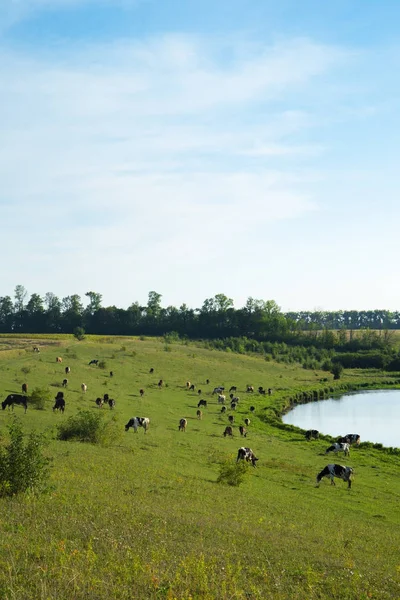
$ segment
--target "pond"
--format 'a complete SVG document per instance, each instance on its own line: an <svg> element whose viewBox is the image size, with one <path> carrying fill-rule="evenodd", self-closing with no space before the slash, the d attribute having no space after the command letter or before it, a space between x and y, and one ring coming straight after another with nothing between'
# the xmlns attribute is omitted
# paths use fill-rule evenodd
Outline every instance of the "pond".
<svg viewBox="0 0 400 600"><path fill-rule="evenodd" d="M400 390L371 390L359 392L349 393L337 397L296 406L293 410L283 416L282 422L306 429L316 429L325 434L335 436L341 436L351 433L359 433L362 442L380 443L388 447L400 447Z"/></svg>

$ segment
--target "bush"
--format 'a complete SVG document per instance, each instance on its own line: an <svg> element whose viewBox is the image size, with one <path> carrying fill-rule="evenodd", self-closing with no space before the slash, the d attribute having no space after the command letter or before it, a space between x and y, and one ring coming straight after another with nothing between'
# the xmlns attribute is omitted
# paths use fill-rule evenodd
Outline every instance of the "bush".
<svg viewBox="0 0 400 600"><path fill-rule="evenodd" d="M74 337L79 341L81 341L85 339L85 332L84 328L80 327L76 327L73 332Z"/></svg>
<svg viewBox="0 0 400 600"><path fill-rule="evenodd" d="M58 425L57 439L64 441L71 440L85 442L107 446L116 440L119 436L119 429L115 415L109 420L105 422L102 413L93 411L83 410L76 415L69 417L67 421Z"/></svg>
<svg viewBox="0 0 400 600"><path fill-rule="evenodd" d="M41 388L36 387L33 390L29 398L29 403L33 405L34 408L38 410L44 410L46 401L51 401L52 393L46 388Z"/></svg>
<svg viewBox="0 0 400 600"><path fill-rule="evenodd" d="M233 457L231 457L220 464L220 469L219 474L217 479L217 483L225 484L230 486L234 486L238 487L244 480L245 476L248 471L249 466L247 462L243 461L236 462L232 462Z"/></svg>
<svg viewBox="0 0 400 600"><path fill-rule="evenodd" d="M4 446L0 446L0 496L9 496L30 490L37 493L47 491L49 487L48 482L50 471L49 466L51 459L43 455L43 449L46 443L43 436L32 432L26 437L18 420L15 416L12 424L8 427L10 435L10 441L8 445Z"/></svg>
<svg viewBox="0 0 400 600"><path fill-rule="evenodd" d="M29 366L25 366L21 368L21 372L25 374L29 374L31 372L31 368Z"/></svg>
<svg viewBox="0 0 400 600"><path fill-rule="evenodd" d="M107 364L106 361L102 360L100 362L99 360L98 367L101 369L105 369L107 368Z"/></svg>
<svg viewBox="0 0 400 600"><path fill-rule="evenodd" d="M343 371L343 367L341 363L335 362L332 367L331 372L334 376L334 380L339 380Z"/></svg>

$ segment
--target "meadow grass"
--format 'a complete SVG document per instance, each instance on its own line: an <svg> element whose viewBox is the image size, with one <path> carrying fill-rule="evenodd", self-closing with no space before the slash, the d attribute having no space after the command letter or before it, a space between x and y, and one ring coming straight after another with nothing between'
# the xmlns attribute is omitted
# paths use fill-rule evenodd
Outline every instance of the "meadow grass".
<svg viewBox="0 0 400 600"><path fill-rule="evenodd" d="M333 488L325 479L317 489L314 477L329 461L323 454L327 444L324 440L307 442L299 429L274 426L274 420L265 417L281 407L298 390L316 389L327 374L263 360L259 357L207 350L192 344L165 344L164 340L88 336L81 343L68 336L24 336L26 347L20 348L21 338L3 337L6 349L0 352L1 393L20 392L22 383L50 390L53 399L67 376L65 414L52 413L52 401L47 400L44 410L14 408L26 431L44 432L49 442L45 452L53 458L50 493L38 497L29 493L0 500L0 599L181 599L387 599L400 598L400 507L399 457L371 448L353 449L350 459L336 458L337 462L353 465L356 474L351 492L341 480ZM109 446L57 441L57 426L79 410L102 411L104 420L116 419L118 434ZM217 484L222 465L235 460L239 445L251 446L259 460L257 468L247 468L241 486ZM240 399L235 415L234 439L221 436L228 421L211 392L215 385L237 386ZM148 416L151 422L148 433L123 430L131 416ZM373 381L379 385L379 372L345 371L344 382ZM115 411L95 406L95 398L106 393L116 400ZM6 444L11 411L0 411L0 437ZM274 395L266 397L244 393L247 385L271 387ZM246 416L251 419L247 439L240 438L238 428ZM201 421L196 418L198 398L208 399ZM186 433L178 432L178 422L184 416L188 421ZM88 364L93 357L106 363L105 370ZM41 347L40 355L31 352L33 338ZM188 379L197 386L194 393L186 390ZM81 383L87 384L87 394L81 394ZM56 355L63 358L63 364L56 363ZM165 383L160 390L157 384L161 378ZM251 405L256 407L254 415L248 411ZM72 369L66 377L65 365Z"/></svg>

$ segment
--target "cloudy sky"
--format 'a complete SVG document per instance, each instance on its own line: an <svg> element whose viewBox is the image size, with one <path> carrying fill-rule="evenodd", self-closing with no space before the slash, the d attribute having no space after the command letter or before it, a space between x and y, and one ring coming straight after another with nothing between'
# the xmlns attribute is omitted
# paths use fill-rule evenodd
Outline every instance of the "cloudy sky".
<svg viewBox="0 0 400 600"><path fill-rule="evenodd" d="M50 291L61 297L91 290L103 294L103 304L127 308L134 300L144 304L151 289L163 294L162 304L201 306L204 299L224 292L240 308L248 297L274 299L283 310L400 309L400 258L399 133L400 2L396 0L301 0L16 0L0 0L0 230L2 243L0 296L11 295L17 284L42 295Z"/></svg>

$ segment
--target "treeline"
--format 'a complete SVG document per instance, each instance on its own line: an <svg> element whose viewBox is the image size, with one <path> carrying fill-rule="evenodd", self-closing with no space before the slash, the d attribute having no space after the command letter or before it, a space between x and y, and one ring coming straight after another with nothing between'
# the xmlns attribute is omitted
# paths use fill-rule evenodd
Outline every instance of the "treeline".
<svg viewBox="0 0 400 600"><path fill-rule="evenodd" d="M86 293L87 305L83 304L81 297L75 294L61 299L51 292L46 293L44 297L34 293L29 296L23 285L17 285L12 298L8 296L0 297L0 333L72 333L79 327L89 334L110 335L138 335L161 336L174 331L182 338L211 340L232 338L246 338L247 340L277 342L343 351L357 351L363 349L384 348L390 345L391 329L400 328L400 314L387 311L355 311L331 313L282 313L275 301L249 298L243 308L235 309L232 300L222 293L205 300L200 308L193 309L184 304L179 307L161 305L162 295L154 291L149 292L147 304L143 306L134 301L126 310L115 306L102 307L102 294L90 291Z"/></svg>

